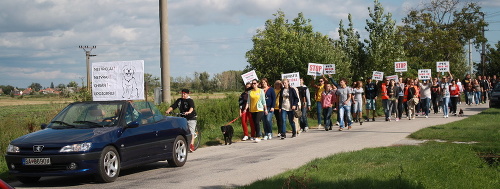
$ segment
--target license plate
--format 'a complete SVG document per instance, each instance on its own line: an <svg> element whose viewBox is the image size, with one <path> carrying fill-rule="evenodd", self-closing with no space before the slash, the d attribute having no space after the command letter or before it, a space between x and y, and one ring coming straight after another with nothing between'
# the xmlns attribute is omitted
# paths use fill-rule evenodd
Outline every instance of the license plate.
<svg viewBox="0 0 500 189"><path fill-rule="evenodd" d="M51 163L50 158L24 158L23 160L23 164L26 165L51 165Z"/></svg>

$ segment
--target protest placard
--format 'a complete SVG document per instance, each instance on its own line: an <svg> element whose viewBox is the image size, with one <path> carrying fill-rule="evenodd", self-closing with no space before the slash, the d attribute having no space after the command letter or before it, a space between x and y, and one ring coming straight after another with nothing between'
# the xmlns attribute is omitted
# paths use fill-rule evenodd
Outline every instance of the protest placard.
<svg viewBox="0 0 500 189"><path fill-rule="evenodd" d="M421 80L430 80L432 78L431 73L431 69L419 69L418 72L418 79Z"/></svg>
<svg viewBox="0 0 500 189"><path fill-rule="evenodd" d="M406 61L404 62L395 62L395 72L407 72L407 63Z"/></svg>
<svg viewBox="0 0 500 189"><path fill-rule="evenodd" d="M387 76L386 78L387 80L391 80L391 79L397 82L398 82L398 78L399 80L398 75L390 75L392 76Z"/></svg>
<svg viewBox="0 0 500 189"><path fill-rule="evenodd" d="M383 80L383 77L384 73L382 72L377 71L373 71L372 79L374 80L381 81Z"/></svg>
<svg viewBox="0 0 500 189"><path fill-rule="evenodd" d="M244 83L246 84L246 83L250 82L255 79L258 80L258 78L256 74L255 70L251 70L253 71L250 71L241 75L242 78Z"/></svg>
<svg viewBox="0 0 500 189"><path fill-rule="evenodd" d="M324 65L322 64L313 63L309 63L308 66L308 70L307 75L318 76L319 76L323 75L324 69Z"/></svg>
<svg viewBox="0 0 500 189"><path fill-rule="evenodd" d="M92 96L94 101L131 100L144 100L144 60L135 60L133 61L124 61L100 62L92 63Z"/></svg>
<svg viewBox="0 0 500 189"><path fill-rule="evenodd" d="M324 66L324 72L325 76L327 74L336 74L335 64L327 64L325 65Z"/></svg>
<svg viewBox="0 0 500 189"><path fill-rule="evenodd" d="M295 73L290 73L282 74L282 79L283 79L287 78L290 84L290 86L295 87L301 86L300 85L300 76L299 72L293 72Z"/></svg>
<svg viewBox="0 0 500 189"><path fill-rule="evenodd" d="M438 62L436 63L437 71L438 72L447 72L451 71L448 69L450 68L449 61L441 61L443 62Z"/></svg>

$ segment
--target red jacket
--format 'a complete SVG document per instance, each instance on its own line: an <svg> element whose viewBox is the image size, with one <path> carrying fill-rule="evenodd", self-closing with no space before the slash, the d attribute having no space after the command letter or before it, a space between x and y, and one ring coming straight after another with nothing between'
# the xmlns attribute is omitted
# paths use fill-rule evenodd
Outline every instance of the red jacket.
<svg viewBox="0 0 500 189"><path fill-rule="evenodd" d="M456 84L454 85L449 85L450 96L454 97L458 97L460 94L460 89L458 85Z"/></svg>
<svg viewBox="0 0 500 189"><path fill-rule="evenodd" d="M381 98L384 99L389 99L388 90L387 92L387 87L386 83L382 83L381 88Z"/></svg>
<svg viewBox="0 0 500 189"><path fill-rule="evenodd" d="M404 98L403 102L407 102L409 99L408 100L408 95L410 87L411 86L406 86L404 92ZM413 97L414 98L418 98L419 96L419 91L417 86L413 85L412 87L415 89L415 93Z"/></svg>

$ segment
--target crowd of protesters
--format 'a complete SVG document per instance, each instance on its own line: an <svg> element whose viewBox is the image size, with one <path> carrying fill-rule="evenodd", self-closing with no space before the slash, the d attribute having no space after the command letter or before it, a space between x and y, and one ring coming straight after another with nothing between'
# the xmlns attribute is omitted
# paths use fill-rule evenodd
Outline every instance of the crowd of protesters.
<svg viewBox="0 0 500 189"><path fill-rule="evenodd" d="M336 125L339 131L352 129L353 123L373 122L376 118L376 102L380 97L385 121L399 121L404 118L411 120L418 116L428 118L431 111L435 114L442 112L444 118L458 115L457 105L462 103L460 96L464 95L465 105L478 105L487 101L493 88L499 81L496 75L492 76L479 76L473 79L468 73L462 81L448 72L448 74L427 80L420 80L412 78L385 79L381 81L375 81L369 78L365 81L353 81L351 86L347 79L341 78L337 83L331 75L324 75L318 79L318 83L311 82L311 91L305 84L301 77L299 87L292 87L287 79L275 81L273 89L266 78L259 80L254 80L246 84L245 91L241 94L239 99L241 120L244 134L243 140L253 140L257 142L264 140L271 140L273 136L273 125L277 126L277 138L286 139L286 125L287 119L292 129L291 138L297 137L302 132L307 132L309 128L307 117L307 112L311 110L311 104L316 103L317 129L333 130L332 114L336 113ZM263 122L264 132L261 132L260 122ZM315 96L310 96L313 91ZM364 118L362 112L366 112ZM250 132L247 131L250 125Z"/></svg>

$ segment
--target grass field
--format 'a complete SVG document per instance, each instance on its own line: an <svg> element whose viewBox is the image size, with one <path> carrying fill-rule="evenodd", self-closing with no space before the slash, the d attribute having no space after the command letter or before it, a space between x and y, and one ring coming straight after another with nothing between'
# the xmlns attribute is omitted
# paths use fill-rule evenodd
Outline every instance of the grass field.
<svg viewBox="0 0 500 189"><path fill-rule="evenodd" d="M326 158L314 160L301 167L270 178L256 182L243 188L455 188L462 188L466 189L473 188L500 188L500 169L499 165L500 145L500 129L498 125L500 117L500 109L489 109L481 113L460 121L423 129L410 136L419 139L436 140L440 142L432 141L416 146L399 146L367 149L359 151L337 154ZM471 144L458 142L472 142L476 142ZM483 154L488 154L490 158L486 158Z"/></svg>

